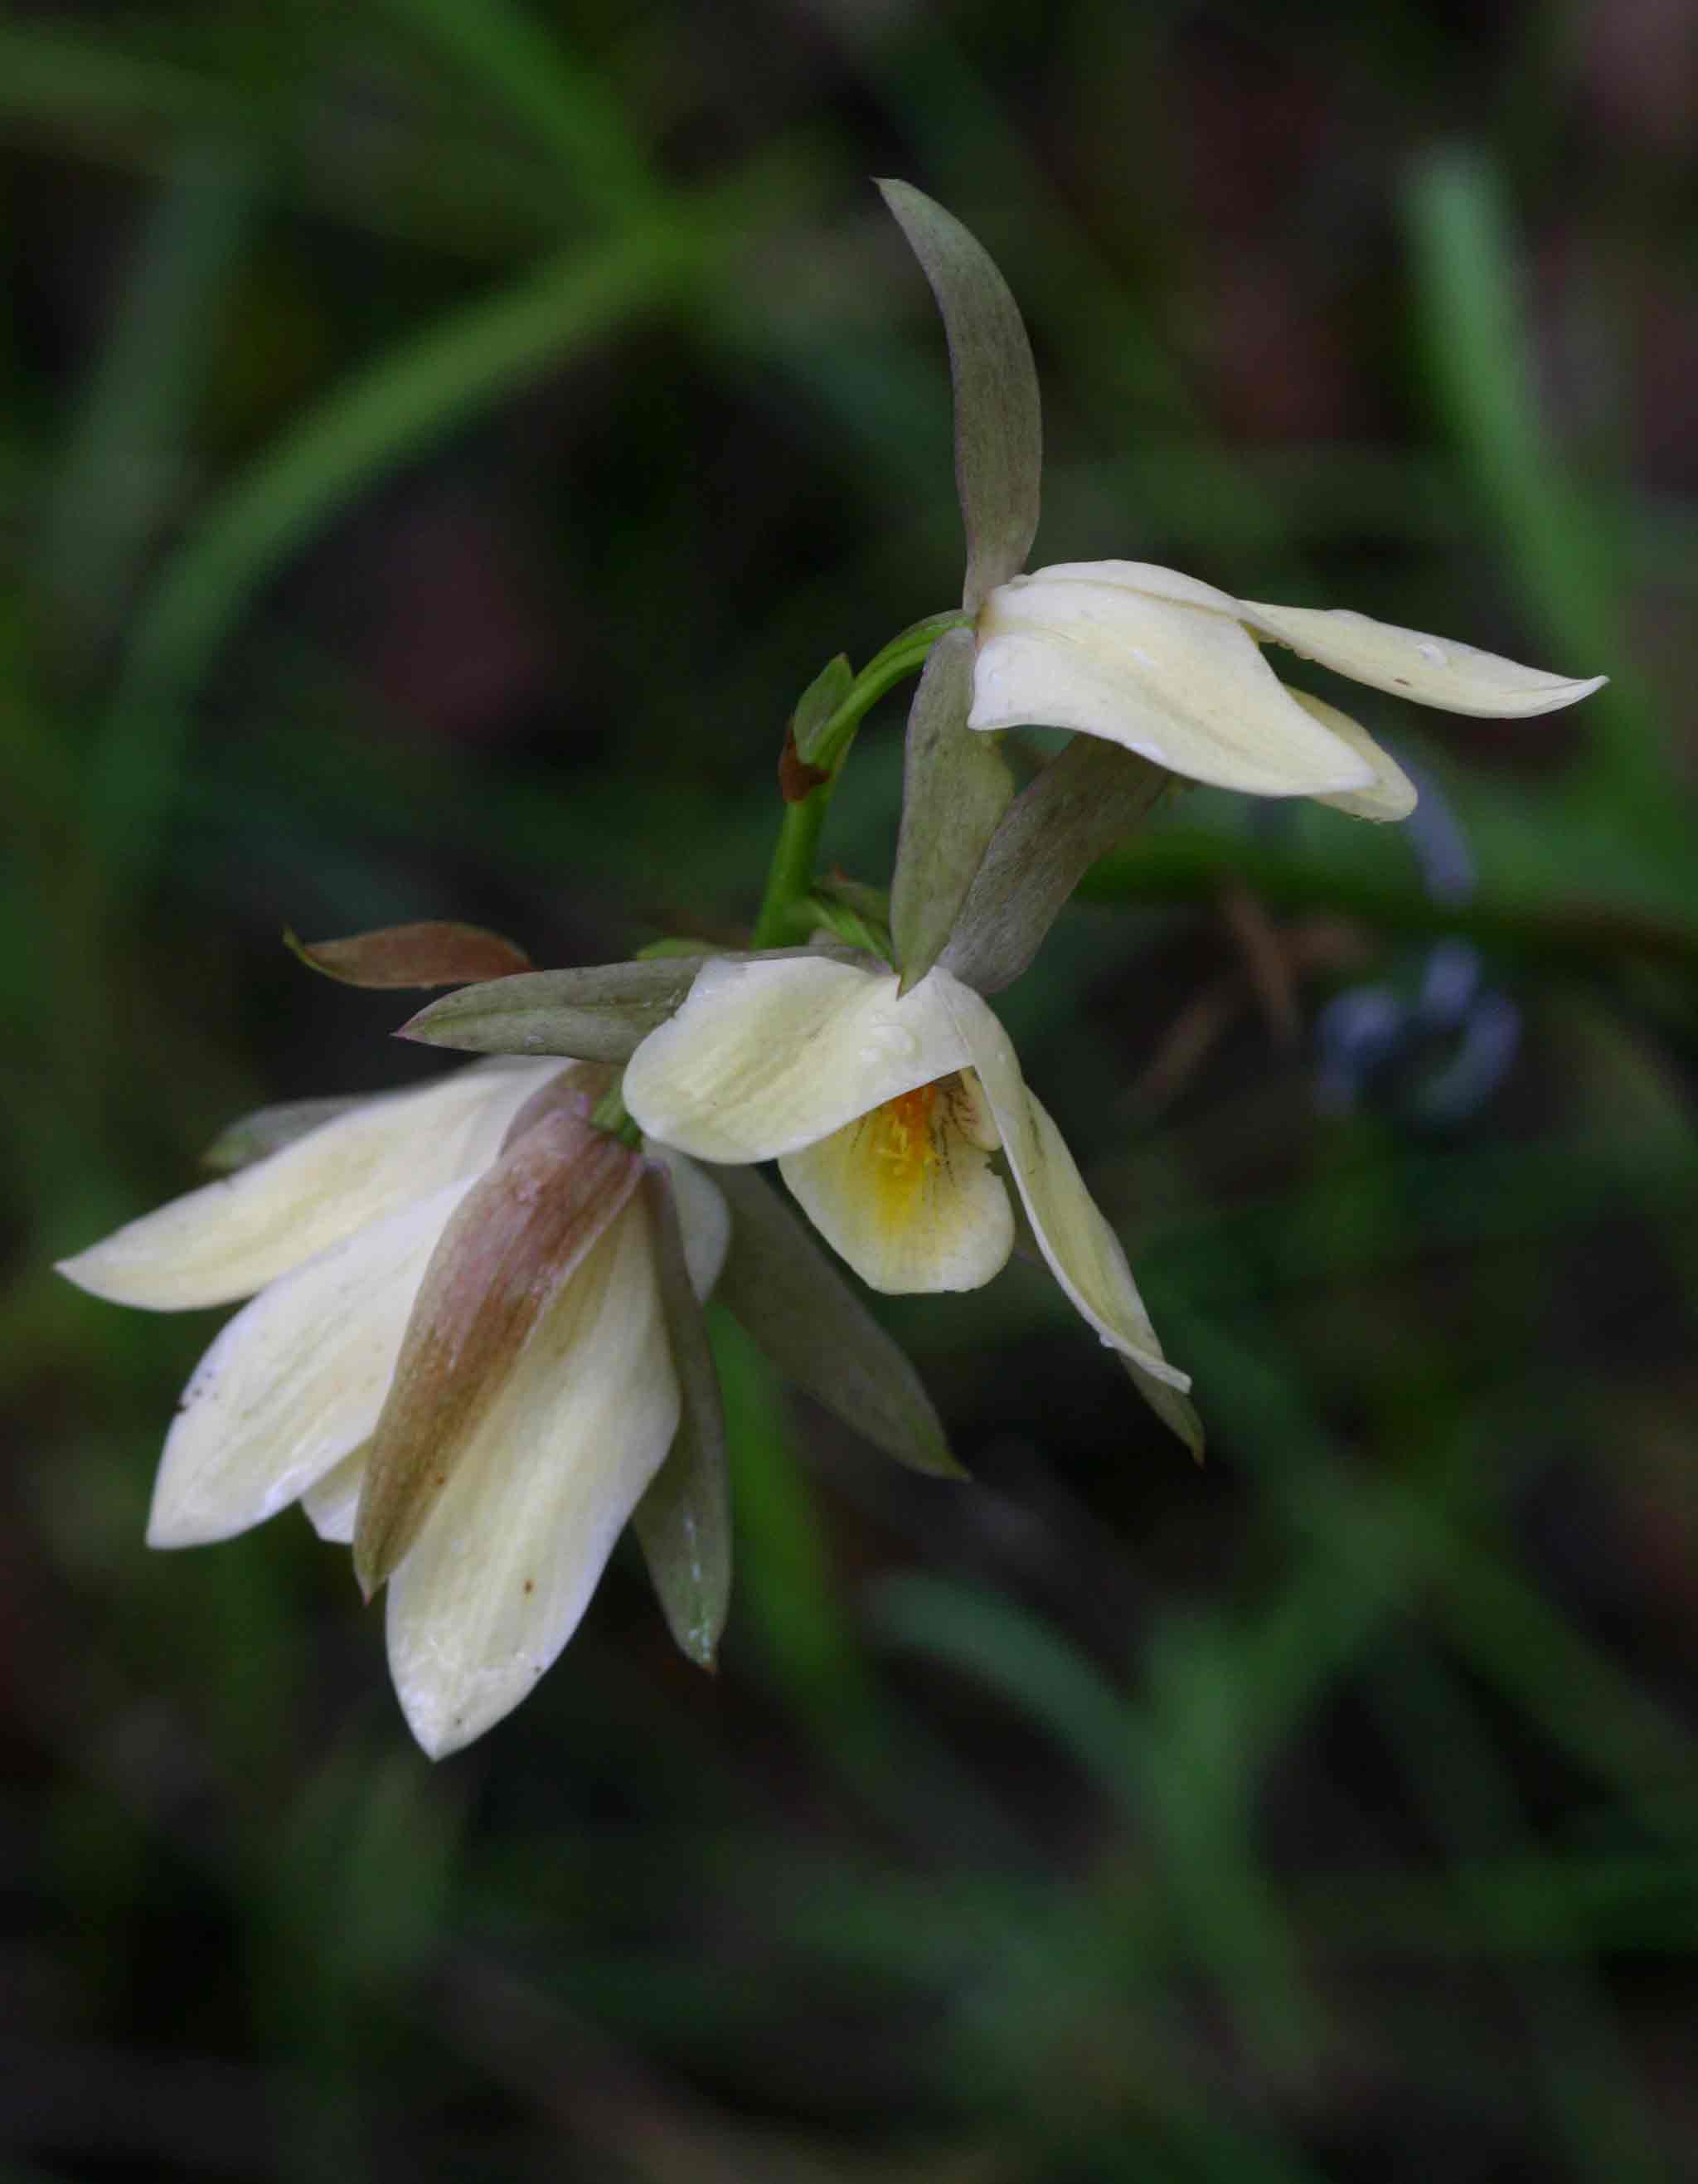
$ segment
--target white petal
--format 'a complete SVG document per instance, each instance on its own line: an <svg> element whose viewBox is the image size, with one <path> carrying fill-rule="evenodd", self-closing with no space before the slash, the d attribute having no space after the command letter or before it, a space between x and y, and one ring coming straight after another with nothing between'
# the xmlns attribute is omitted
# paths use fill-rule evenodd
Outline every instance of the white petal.
<svg viewBox="0 0 1698 2184"><path fill-rule="evenodd" d="M1017 578L990 593L981 614L970 728L988 730L1028 723L1066 728L1107 738L1187 777L1257 794L1283 795L1349 791L1366 787L1372 777L1361 759L1292 702L1237 617L1235 603L1192 580L1136 563L1069 564Z"/></svg>
<svg viewBox="0 0 1698 2184"><path fill-rule="evenodd" d="M1394 760L1354 720L1336 707L1300 691L1289 694L1306 710L1357 752L1374 770L1374 780L1362 790L1322 797L1319 800L1351 816L1378 822L1395 822L1407 817L1417 803L1417 788Z"/></svg>
<svg viewBox="0 0 1698 2184"><path fill-rule="evenodd" d="M1608 677L1573 679L1526 666L1467 644L1380 621L1352 611L1292 608L1241 601L1239 610L1250 625L1310 659L1362 682L1436 708L1475 716L1529 716L1567 707L1602 686Z"/></svg>
<svg viewBox="0 0 1698 2184"><path fill-rule="evenodd" d="M953 1022L929 978L899 1000L897 978L816 956L778 961L710 961L699 975L682 1008L642 1043L626 1068L621 1096L646 1134L704 1160L735 1165L796 1150L892 1097L952 1072L968 1059Z"/></svg>
<svg viewBox="0 0 1698 2184"><path fill-rule="evenodd" d="M411 1729L427 1754L437 1758L481 1735L527 1695L575 1630L621 1529L665 1457L677 1424L681 1401L662 1320L643 1206L633 1202L616 1220L537 1327L507 1384L458 1463L439 1502L388 1586L387 1626L391 1674Z"/></svg>
<svg viewBox="0 0 1698 2184"><path fill-rule="evenodd" d="M147 1539L154 1546L175 1548L225 1538L262 1521L295 1499L370 1435L382 1406L417 1290L442 1231L470 1184L461 1181L364 1228L268 1287L228 1323L201 1359L170 1432L155 1483Z"/></svg>
<svg viewBox="0 0 1698 2184"><path fill-rule="evenodd" d="M320 1537L333 1544L352 1544L370 1444L363 1442L302 1493L301 1507Z"/></svg>
<svg viewBox="0 0 1698 2184"><path fill-rule="evenodd" d="M816 1228L871 1287L887 1294L974 1290L999 1273L1013 1245L1014 1222L1006 1188L991 1169L985 1140L996 1141L976 1109L980 1097L969 1072L900 1095L780 1162L785 1181Z"/></svg>
<svg viewBox="0 0 1698 2184"><path fill-rule="evenodd" d="M569 1064L504 1060L467 1067L420 1090L389 1095L363 1104L232 1176L176 1199L59 1265L58 1271L91 1293L120 1302L165 1311L215 1305L253 1294L348 1234L451 1182L476 1173L494 1159L511 1117L547 1078Z"/></svg>
<svg viewBox="0 0 1698 2184"><path fill-rule="evenodd" d="M1166 1362L1117 1239L1088 1192L1071 1155L1050 1117L1024 1085L1012 1045L996 1017L978 994L949 978L947 1000L969 1046L1001 1139L1003 1150L1047 1262L1067 1296L1103 1340L1153 1378L1183 1391L1190 1379Z"/></svg>
<svg viewBox="0 0 1698 2184"><path fill-rule="evenodd" d="M644 1145L647 1155L665 1165L671 1178L688 1268L698 1297L705 1301L716 1284L730 1245L731 1217L727 1203L717 1186L687 1156L658 1143Z"/></svg>

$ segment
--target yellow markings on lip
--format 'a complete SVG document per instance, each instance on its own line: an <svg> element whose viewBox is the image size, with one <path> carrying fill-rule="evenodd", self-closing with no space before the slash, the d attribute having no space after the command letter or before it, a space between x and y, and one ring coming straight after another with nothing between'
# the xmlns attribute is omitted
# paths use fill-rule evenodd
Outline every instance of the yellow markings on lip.
<svg viewBox="0 0 1698 2184"><path fill-rule="evenodd" d="M980 1112L983 1100L975 1096L974 1081L956 1072L912 1089L871 1109L858 1126L861 1152L867 1163L881 1225L898 1231L909 1226L931 1206L938 1187L954 1180L951 1137L992 1150L997 1142L994 1128Z"/></svg>

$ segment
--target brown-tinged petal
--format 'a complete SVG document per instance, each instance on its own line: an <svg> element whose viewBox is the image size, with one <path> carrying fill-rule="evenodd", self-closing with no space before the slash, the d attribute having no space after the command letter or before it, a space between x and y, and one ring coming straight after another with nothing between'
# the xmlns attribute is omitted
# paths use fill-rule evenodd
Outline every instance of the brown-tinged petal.
<svg viewBox="0 0 1698 2184"><path fill-rule="evenodd" d="M389 927L345 938L307 944L286 928L285 944L308 967L342 983L374 990L462 984L504 978L528 970L531 958L516 944L487 929L455 922L425 921Z"/></svg>
<svg viewBox="0 0 1698 2184"><path fill-rule="evenodd" d="M413 1543L544 1313L637 1186L641 1165L635 1153L567 1108L554 1111L524 1135L473 1186L445 1229L424 1277L386 1404L374 1432L354 1540L355 1571L368 1594L386 1579Z"/></svg>
<svg viewBox="0 0 1698 2184"><path fill-rule="evenodd" d="M551 1302L456 1468L431 1518L388 1585L387 1631L391 1674L410 1727L426 1752L437 1758L481 1734L526 1696L575 1630L614 1544L674 1440L681 1404L657 1292L649 1223L641 1204L630 1202Z"/></svg>

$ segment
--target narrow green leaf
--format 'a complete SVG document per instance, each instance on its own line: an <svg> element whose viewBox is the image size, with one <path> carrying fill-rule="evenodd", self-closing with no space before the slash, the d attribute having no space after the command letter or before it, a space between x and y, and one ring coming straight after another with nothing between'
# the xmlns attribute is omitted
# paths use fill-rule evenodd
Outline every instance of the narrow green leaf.
<svg viewBox="0 0 1698 2184"><path fill-rule="evenodd" d="M1014 782L994 738L968 730L976 642L971 630L957 629L942 638L930 654L911 704L907 728L902 816L892 893L891 923L904 992L922 978L941 956L999 822L1014 796Z"/></svg>
<svg viewBox="0 0 1698 2184"><path fill-rule="evenodd" d="M1147 815L1172 777L1166 771L1100 738L1079 735L1033 780L1009 807L993 837L940 961L959 978L987 994L1007 985L1029 967L1048 931L1085 872Z"/></svg>
<svg viewBox="0 0 1698 2184"><path fill-rule="evenodd" d="M203 1167L220 1174L233 1173L281 1149L356 1106L370 1104L372 1095L342 1095L315 1098L265 1106L228 1125L200 1156Z"/></svg>
<svg viewBox="0 0 1698 2184"><path fill-rule="evenodd" d="M821 763L820 738L854 683L855 677L847 655L840 654L832 660L802 694L790 719L790 731L799 759L810 766Z"/></svg>
<svg viewBox="0 0 1698 2184"><path fill-rule="evenodd" d="M342 983L370 989L390 989L475 983L503 978L530 969L530 958L519 945L487 929L450 921L424 921L377 929L343 939L307 944L286 928L284 943L305 966Z"/></svg>
<svg viewBox="0 0 1698 2184"><path fill-rule="evenodd" d="M660 1294L682 1398L680 1422L671 1451L634 1512L634 1527L669 1627L682 1652L699 1665L712 1672L728 1610L732 1572L732 1520L723 1406L705 1319L689 1274L674 1195L665 1169L657 1164L648 1168L642 1184L649 1217Z"/></svg>
<svg viewBox="0 0 1698 2184"><path fill-rule="evenodd" d="M950 1478L966 1475L948 1446L941 1424L912 1363L836 1270L807 1229L761 1175L752 1167L726 1167L713 1172L732 1213L732 1245L715 1292L782 1374L895 1459L922 1473Z"/></svg>
<svg viewBox="0 0 1698 2184"><path fill-rule="evenodd" d="M984 249L955 217L906 182L884 179L877 184L920 262L945 321L955 399L955 471L968 549L963 605L976 613L987 593L1022 569L1038 525L1041 476L1041 412L1037 376L1023 321L1005 280Z"/></svg>

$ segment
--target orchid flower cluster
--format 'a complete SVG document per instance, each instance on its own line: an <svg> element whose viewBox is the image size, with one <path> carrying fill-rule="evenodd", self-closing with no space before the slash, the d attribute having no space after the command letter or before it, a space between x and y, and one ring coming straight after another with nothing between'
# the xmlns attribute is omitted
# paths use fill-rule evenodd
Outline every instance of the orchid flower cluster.
<svg viewBox="0 0 1698 2184"><path fill-rule="evenodd" d="M1185 1374L1166 1360L1121 1249L986 998L1025 971L1083 873L1178 783L1197 781L1264 797L1313 796L1367 820L1406 816L1415 793L1399 767L1348 715L1278 679L1266 649L1278 645L1375 688L1460 714L1525 716L1568 705L1597 687L1348 612L1244 602L1194 578L1138 561L1063 562L1022 574L1039 513L1040 432L1038 382L1019 310L983 248L940 206L895 181L879 185L934 292L949 341L966 564L961 606L907 629L859 674L835 659L797 704L779 766L783 816L751 948L737 954L677 941L618 965L537 972L510 943L464 925L417 924L300 950L318 969L368 987L454 987L404 1026L405 1036L483 1056L416 1090L264 1110L223 1137L208 1157L224 1175L65 1261L61 1271L97 1296L160 1311L248 1301L206 1351L166 1439L147 1536L161 1547L223 1540L298 1501L323 1537L348 1544L365 1595L386 1587L389 1663L409 1724L433 1757L476 1738L520 1702L571 1636L622 1529L632 1524L680 1646L710 1667L726 1618L732 1569L725 1432L704 1305L727 1305L786 1375L892 1457L930 1474L960 1473L919 1376L834 1262L885 1294L976 1289L995 1276L1022 1236L1161 1419L1196 1452L1203 1439ZM883 694L915 671L897 858L888 893L821 874L820 828L860 722ZM1073 732L1059 754L1017 784L1004 732L1029 725ZM758 1173L776 1160L788 1196Z"/></svg>

